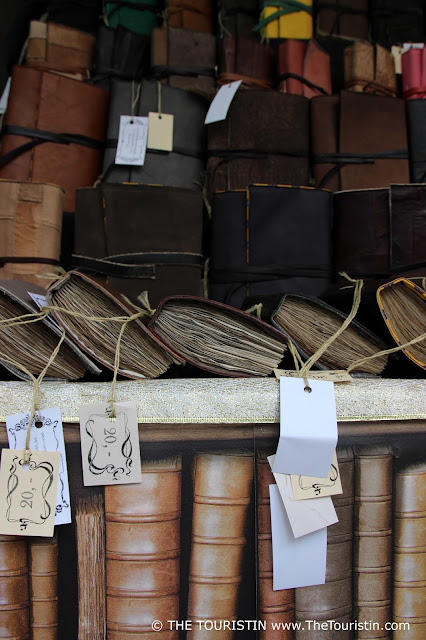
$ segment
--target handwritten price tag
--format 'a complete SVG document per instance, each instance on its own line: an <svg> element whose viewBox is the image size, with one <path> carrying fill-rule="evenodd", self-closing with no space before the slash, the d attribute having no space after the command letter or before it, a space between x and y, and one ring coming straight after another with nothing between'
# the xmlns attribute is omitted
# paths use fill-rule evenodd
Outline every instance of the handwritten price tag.
<svg viewBox="0 0 426 640"><path fill-rule="evenodd" d="M115 418L110 418L111 410L108 404L94 404L80 406L80 429L84 486L136 483L141 482L141 468L136 403L128 402L114 405L115 411Z"/></svg>
<svg viewBox="0 0 426 640"><path fill-rule="evenodd" d="M24 463L24 450L3 449L1 458L0 481L0 533L8 535L24 535L49 537L53 536L58 473L60 458L60 452L31 451L29 463Z"/></svg>

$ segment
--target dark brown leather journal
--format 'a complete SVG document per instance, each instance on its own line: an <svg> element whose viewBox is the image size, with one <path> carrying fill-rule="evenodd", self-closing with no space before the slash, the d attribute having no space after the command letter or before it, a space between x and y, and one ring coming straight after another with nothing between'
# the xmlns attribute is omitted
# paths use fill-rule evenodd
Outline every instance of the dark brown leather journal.
<svg viewBox="0 0 426 640"><path fill-rule="evenodd" d="M167 21L169 26L176 27L182 27L186 29L197 31L201 31L213 33L212 8L212 4L211 0L166 0Z"/></svg>
<svg viewBox="0 0 426 640"><path fill-rule="evenodd" d="M258 4L257 0L244 0L244 3L239 0L217 0L218 16L218 34L222 39L225 35L232 36L244 36L253 37L252 29L255 27L258 21L259 13Z"/></svg>
<svg viewBox="0 0 426 640"><path fill-rule="evenodd" d="M322 35L339 36L349 39L361 38L368 39L370 30L368 10L369 10L368 0L318 0L316 4L316 35Z"/></svg>
<svg viewBox="0 0 426 640"><path fill-rule="evenodd" d="M218 84L221 85L242 79L242 86L250 88L273 88L275 83L275 62L273 56L272 50L266 45L257 41L252 38L240 36L236 37L226 36L219 42L218 49L219 49L218 60Z"/></svg>

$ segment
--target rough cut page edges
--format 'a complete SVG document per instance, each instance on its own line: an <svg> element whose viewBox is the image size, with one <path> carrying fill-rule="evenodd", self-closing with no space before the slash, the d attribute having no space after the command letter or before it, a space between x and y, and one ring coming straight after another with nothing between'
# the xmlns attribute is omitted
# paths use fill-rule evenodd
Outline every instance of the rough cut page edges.
<svg viewBox="0 0 426 640"><path fill-rule="evenodd" d="M333 383L326 381L308 380L309 387L305 390L305 381L301 378L292 378L280 377L280 436L273 468L273 472L322 477L327 477L337 443L337 422Z"/></svg>

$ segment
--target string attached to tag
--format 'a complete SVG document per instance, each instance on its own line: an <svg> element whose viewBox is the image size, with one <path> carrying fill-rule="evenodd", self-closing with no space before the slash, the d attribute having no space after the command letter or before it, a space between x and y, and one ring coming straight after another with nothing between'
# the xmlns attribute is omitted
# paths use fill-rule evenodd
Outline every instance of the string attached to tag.
<svg viewBox="0 0 426 640"><path fill-rule="evenodd" d="M141 90L141 83L138 83L137 87L136 88L136 95L135 92L135 82L136 81L132 80L131 91L132 95L131 110L131 118L134 118L135 114L135 109L139 99Z"/></svg>

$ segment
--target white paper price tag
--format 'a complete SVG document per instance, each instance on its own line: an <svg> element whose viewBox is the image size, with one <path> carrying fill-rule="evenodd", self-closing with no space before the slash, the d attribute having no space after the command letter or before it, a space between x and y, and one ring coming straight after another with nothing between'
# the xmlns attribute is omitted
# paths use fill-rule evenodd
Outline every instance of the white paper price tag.
<svg viewBox="0 0 426 640"><path fill-rule="evenodd" d="M211 103L205 119L205 124L209 124L220 121L225 120L230 106L236 92L241 84L242 80L239 80L222 86L216 94L212 102Z"/></svg>
<svg viewBox="0 0 426 640"><path fill-rule="evenodd" d="M55 516L54 525L67 524L71 522L71 509L66 457L62 423L59 407L50 409L45 409L40 412L40 426L35 426L39 421L34 420L31 428L29 446L30 450L59 452L60 456L57 491L56 506L54 510ZM6 425L9 445L10 449L24 449L30 415L29 413L6 416Z"/></svg>
<svg viewBox="0 0 426 640"><path fill-rule="evenodd" d="M8 101L10 90L11 81L11 77L9 77L6 84L0 99L0 115L5 113L7 108Z"/></svg>
<svg viewBox="0 0 426 640"><path fill-rule="evenodd" d="M145 159L148 131L148 118L137 116L120 116L119 134L118 138L115 164L139 166L143 166Z"/></svg>

